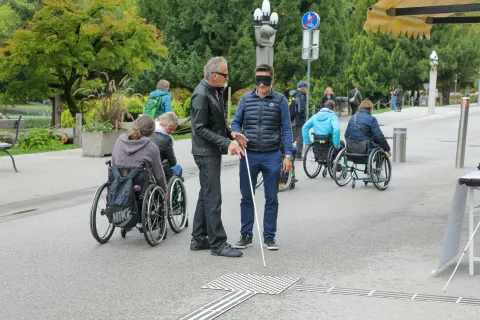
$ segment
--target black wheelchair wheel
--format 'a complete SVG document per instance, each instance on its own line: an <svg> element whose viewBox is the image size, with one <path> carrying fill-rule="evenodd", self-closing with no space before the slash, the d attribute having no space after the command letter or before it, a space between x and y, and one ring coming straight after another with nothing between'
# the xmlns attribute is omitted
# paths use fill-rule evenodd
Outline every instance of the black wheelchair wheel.
<svg viewBox="0 0 480 320"><path fill-rule="evenodd" d="M334 162L336 158L336 157L340 151L341 150L343 150L343 148L342 146L340 150L335 149L336 148L332 145L329 150L327 157L327 163L328 173L331 178L334 179L334 177L335 171L343 169L341 167L334 169Z"/></svg>
<svg viewBox="0 0 480 320"><path fill-rule="evenodd" d="M339 186L342 187L349 183L352 179L352 169L353 167L351 163L349 166L349 162L345 154L345 149L342 149L338 154L334 162L333 167L337 169L333 175L335 183Z"/></svg>
<svg viewBox="0 0 480 320"><path fill-rule="evenodd" d="M282 167L280 174L280 181L278 189L279 193L280 192L287 190L290 186L293 180L293 176L292 171L293 169L291 170L287 173L283 171L283 169Z"/></svg>
<svg viewBox="0 0 480 320"><path fill-rule="evenodd" d="M387 190L388 186L391 179L391 174L392 170L391 163L389 158L383 150L377 149L372 152L372 154L370 157L369 170L369 174L371 178L373 184L377 190L382 191Z"/></svg>
<svg viewBox="0 0 480 320"><path fill-rule="evenodd" d="M260 172L257 177L257 182L255 188L256 188L260 187L263 183L263 176L261 172Z"/></svg>
<svg viewBox="0 0 480 320"><path fill-rule="evenodd" d="M163 190L157 184L151 184L145 192L142 207L142 220L144 235L146 240L149 245L154 246L158 245L165 237L167 228L167 215L168 209Z"/></svg>
<svg viewBox="0 0 480 320"><path fill-rule="evenodd" d="M109 222L108 218L105 213L107 205L107 197L109 189L108 183L103 183L97 190L93 198L90 216L90 226L91 232L93 236L99 243L103 244L109 241L114 231L115 227Z"/></svg>
<svg viewBox="0 0 480 320"><path fill-rule="evenodd" d="M305 154L303 161L303 167L305 172L308 177L312 179L316 177L317 177L321 170L322 166L319 162L315 160L315 157L313 145L312 143L308 148Z"/></svg>
<svg viewBox="0 0 480 320"><path fill-rule="evenodd" d="M184 185L180 178L175 176L176 177L171 178L168 184L169 195L168 204L169 208L168 213L168 221L171 228L175 233L180 233L185 226L188 218L187 209L187 199L186 190Z"/></svg>

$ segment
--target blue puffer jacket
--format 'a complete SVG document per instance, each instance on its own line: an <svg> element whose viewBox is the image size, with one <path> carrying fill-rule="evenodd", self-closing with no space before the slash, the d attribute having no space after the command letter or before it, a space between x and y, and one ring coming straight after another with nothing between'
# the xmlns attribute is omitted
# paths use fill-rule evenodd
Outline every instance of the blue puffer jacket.
<svg viewBox="0 0 480 320"><path fill-rule="evenodd" d="M315 135L319 135L323 136L332 135L332 142L335 148L339 148L340 144L340 125L339 120L337 114L333 111L327 108L323 108L310 118L305 124L302 128L302 133L303 139L306 145L311 144L311 140L309 134L309 130L313 127Z"/></svg>
<svg viewBox="0 0 480 320"><path fill-rule="evenodd" d="M154 98L160 96L162 97L162 110L158 110L157 113L172 112L171 98L171 94L167 90L161 89L157 89L149 94L149 98ZM157 114L156 115L155 119L157 116Z"/></svg>
<svg viewBox="0 0 480 320"><path fill-rule="evenodd" d="M390 147L381 130L379 127L377 119L371 115L370 111L363 109L356 114L356 124L355 121L355 116L352 116L349 121L345 134L345 139L356 140L367 140L372 139L375 144L379 145L382 149L386 151L390 151Z"/></svg>
<svg viewBox="0 0 480 320"><path fill-rule="evenodd" d="M243 95L238 105L236 114L231 126L232 130L238 132L242 132L248 140L247 150L257 152L272 152L280 149L283 142L285 155L292 155L293 137L288 103L285 97L281 94L272 90L264 98L260 98L255 89Z"/></svg>

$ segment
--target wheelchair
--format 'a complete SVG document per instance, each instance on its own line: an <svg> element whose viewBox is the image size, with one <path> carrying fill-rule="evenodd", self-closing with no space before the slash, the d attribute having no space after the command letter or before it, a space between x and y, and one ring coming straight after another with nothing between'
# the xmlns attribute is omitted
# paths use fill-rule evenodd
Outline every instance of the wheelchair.
<svg viewBox="0 0 480 320"><path fill-rule="evenodd" d="M336 157L341 150L345 147L345 143L341 140L339 151L335 148L332 142L331 135L325 136L316 135L311 133L313 142L306 151L303 161L303 167L307 176L312 179L316 178L320 172L324 167L322 174L324 178L329 174L332 179L334 178L333 169L333 164Z"/></svg>
<svg viewBox="0 0 480 320"><path fill-rule="evenodd" d="M102 184L97 190L93 199L90 215L90 227L92 235L99 243L103 244L109 241L116 227L122 228L122 237L125 237L126 231L135 227L137 223L141 222L144 236L148 244L152 246L156 246L165 238L167 230L167 225L166 225L168 209L164 191L156 184L150 169L144 166L137 168L121 168L111 166L111 161L106 161L109 170L108 177L108 181ZM109 216L107 211L110 207L109 198L109 192L114 180L113 172L114 168L118 169L123 178L133 172L133 185L142 187L139 191L135 190L131 208L114 213L113 216Z"/></svg>
<svg viewBox="0 0 480 320"><path fill-rule="evenodd" d="M334 173L334 180L337 185L341 187L346 186L351 180L353 189L355 186L357 180L362 181L366 186L370 183L372 183L378 191L383 191L387 189L391 180L391 176L392 168L390 160L384 150L378 147L368 147L366 153L356 153L352 152L353 147L349 148L349 140L345 148L339 152L334 162L333 167L338 169ZM357 172L363 172L366 176L360 178ZM364 169L358 169L359 165L364 167Z"/></svg>
<svg viewBox="0 0 480 320"><path fill-rule="evenodd" d="M111 185L114 179L112 173L111 161L105 162L109 167L109 178L107 182L103 184L98 188L93 200L90 218L90 225L92 234L97 241L102 244L108 242L114 231L115 227L121 227L121 236L125 238L127 232L135 227L137 223L142 222L142 228L146 241L152 246L158 245L162 240L166 238L167 232L166 220L175 233L181 232L183 228L188 227L188 207L186 189L183 183L183 179L172 173L168 164L163 164L169 195L169 199L165 201L165 195L163 190L156 184L150 169L144 167L138 168L139 172L133 180L134 185L141 186L141 191L136 192L135 201L135 205L131 208L132 218L126 225L121 224L117 224L106 216L108 194ZM104 225L105 232L99 232L99 225ZM123 168L126 175L132 169Z"/></svg>

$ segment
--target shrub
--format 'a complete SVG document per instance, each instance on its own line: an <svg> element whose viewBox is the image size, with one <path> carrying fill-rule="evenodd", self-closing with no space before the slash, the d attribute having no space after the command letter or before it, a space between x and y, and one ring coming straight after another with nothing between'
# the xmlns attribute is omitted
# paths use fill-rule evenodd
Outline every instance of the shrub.
<svg viewBox="0 0 480 320"><path fill-rule="evenodd" d="M128 98L127 99L127 106L128 112L133 118L133 119L137 119L138 115L143 113L143 107L145 103L145 102L148 98L148 95L147 97L136 95L133 96ZM131 119L129 119L128 115L126 115L125 118L131 120Z"/></svg>
<svg viewBox="0 0 480 320"><path fill-rule="evenodd" d="M71 115L71 114L68 108L62 112L61 117L61 128L71 128L75 127L75 123L74 119ZM95 109L91 109L84 113L83 115L85 118L85 123L89 123L94 122L96 115Z"/></svg>
<svg viewBox="0 0 480 320"><path fill-rule="evenodd" d="M19 139L19 147L22 149L33 150L31 149L50 148L57 148L61 143L56 135L52 134L49 130L43 129L31 129L28 134L22 135Z"/></svg>
<svg viewBox="0 0 480 320"><path fill-rule="evenodd" d="M190 116L190 111L191 97L189 97L185 102L183 108L184 109L187 116Z"/></svg>
<svg viewBox="0 0 480 320"><path fill-rule="evenodd" d="M179 119L187 117L187 113L183 106L180 102L176 100L172 100L172 109Z"/></svg>
<svg viewBox="0 0 480 320"><path fill-rule="evenodd" d="M101 131L106 132L111 131L113 130L113 126L112 124L108 122L102 123L94 122L92 122L82 126L82 130L87 131Z"/></svg>
<svg viewBox="0 0 480 320"><path fill-rule="evenodd" d="M170 91L172 99L172 103L174 99L175 100L183 106L185 103L185 101L191 97L191 93L189 90L182 88L175 88Z"/></svg>
<svg viewBox="0 0 480 320"><path fill-rule="evenodd" d="M238 105L239 102L241 98L244 94L253 90L253 88L245 88L237 91L233 94L232 95L232 106L234 105Z"/></svg>

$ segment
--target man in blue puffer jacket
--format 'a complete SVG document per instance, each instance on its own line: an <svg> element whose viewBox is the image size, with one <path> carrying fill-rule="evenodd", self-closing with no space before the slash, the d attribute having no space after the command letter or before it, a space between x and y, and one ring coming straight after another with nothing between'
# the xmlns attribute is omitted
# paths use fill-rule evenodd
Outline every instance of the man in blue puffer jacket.
<svg viewBox="0 0 480 320"><path fill-rule="evenodd" d="M153 98L161 97L161 103L157 104L157 108L155 114L154 119L156 119L161 115L164 113L173 111L172 110L171 100L170 87L169 89L170 83L167 81L163 79L159 81L157 85L157 89L149 94L149 98L155 99Z"/></svg>
<svg viewBox="0 0 480 320"><path fill-rule="evenodd" d="M309 134L309 130L313 127L315 135L324 136L331 135L333 144L336 149L340 148L340 124L339 119L335 111L335 101L329 100L325 103L325 107L323 108L309 119L304 125L302 129L303 140L304 140L307 147L312 143Z"/></svg>

